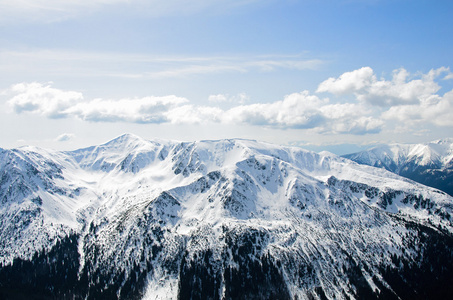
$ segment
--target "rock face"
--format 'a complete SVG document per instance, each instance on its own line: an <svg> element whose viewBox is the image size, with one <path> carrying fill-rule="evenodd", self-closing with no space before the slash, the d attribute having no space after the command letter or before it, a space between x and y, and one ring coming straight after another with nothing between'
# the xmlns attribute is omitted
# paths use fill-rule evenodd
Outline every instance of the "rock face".
<svg viewBox="0 0 453 300"><path fill-rule="evenodd" d="M69 152L58 152L29 147L0 151L0 238L0 298L7 299L385 299L451 298L453 294L453 198L441 191L418 184L384 170L361 165L340 157L245 140L228 140L182 143L167 141L148 141L132 135L125 135L105 144Z"/></svg>
<svg viewBox="0 0 453 300"><path fill-rule="evenodd" d="M418 182L441 190L453 196L453 139L444 139L425 144L399 144L383 145L364 151L347 155L345 157L358 163L386 169L386 170L408 178Z"/></svg>

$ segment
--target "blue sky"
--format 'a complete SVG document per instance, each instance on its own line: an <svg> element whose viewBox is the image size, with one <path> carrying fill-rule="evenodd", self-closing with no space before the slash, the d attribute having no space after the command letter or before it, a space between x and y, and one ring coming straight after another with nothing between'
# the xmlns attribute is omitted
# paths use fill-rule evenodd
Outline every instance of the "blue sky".
<svg viewBox="0 0 453 300"><path fill-rule="evenodd" d="M453 21L453 1L359 0L299 0L210 0L181 1L107 0L76 1L38 0L8 1L0 0L0 127L0 147L9 148L28 144L59 149L70 149L101 143L125 132L134 133L145 138L188 140L232 138L248 138L318 150L325 149L339 153L353 151L377 143L401 142L406 143L424 142L452 136L453 122Z"/></svg>

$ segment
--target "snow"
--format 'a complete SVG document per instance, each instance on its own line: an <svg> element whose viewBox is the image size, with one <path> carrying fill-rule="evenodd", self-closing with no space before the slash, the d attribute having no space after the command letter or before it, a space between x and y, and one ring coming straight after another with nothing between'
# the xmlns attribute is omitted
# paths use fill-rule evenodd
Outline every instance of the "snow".
<svg viewBox="0 0 453 300"><path fill-rule="evenodd" d="M202 141L191 143L182 143L167 141L149 141L127 133L105 144L69 152L57 152L31 147L22 148L18 154L25 159L39 165L40 160L44 159L60 166L63 171L63 178L53 180L60 189L80 191L78 196L70 197L66 194L49 195L45 190L35 191L43 200L42 208L49 220L77 230L79 225L76 220L77 213L92 207L96 209L102 208L103 215L107 216L128 205L125 201L125 194L131 199L139 199L144 191L150 197L154 197L163 191L168 191L180 186L186 186L211 172L219 171L231 181L244 179L237 172L238 168L251 177L255 186L259 187L259 191L244 190L244 197L248 199L260 199L258 210L274 207L277 212L285 205L283 187L288 185L288 180L303 174L305 178L298 178L311 185L315 182L326 182L331 175L339 179L363 183L373 186L412 190L421 186L414 187L414 183L385 171L356 164L326 152L318 154L297 148L288 148L270 144L247 140ZM405 147L392 146L389 150L392 155L400 157L406 152L408 156L423 155L422 164L434 156L433 152L426 146L412 147L410 151ZM186 205L190 214L198 215L209 204L201 202L195 205L199 200L188 198ZM215 212L211 218L219 218L225 215L219 207L215 206ZM266 173L273 167L278 175L267 179L262 173ZM280 174L283 169L291 169L291 176ZM447 148L444 143L438 142L439 147ZM24 169L19 164L18 169ZM248 218L248 214L241 217Z"/></svg>
<svg viewBox="0 0 453 300"><path fill-rule="evenodd" d="M412 162L419 166L435 166L441 169L446 168L453 159L453 139L443 139L424 144L391 144L378 146L358 153L347 155L346 156L367 165L376 166L383 164L387 168L391 168L390 166L393 162L396 166L396 170L390 170L398 173L401 168L408 163Z"/></svg>
<svg viewBox="0 0 453 300"><path fill-rule="evenodd" d="M161 272L157 272L157 274L150 279L147 285L147 289L144 296L141 300L170 300L177 299L178 294L178 279L174 277L162 274Z"/></svg>
<svg viewBox="0 0 453 300"><path fill-rule="evenodd" d="M289 250L305 258L321 257L325 260L338 260L349 252L359 253L369 261L386 260L386 257L372 257L373 249L384 249L390 253L397 253L403 242L400 233L407 230L390 217L396 213L403 218L440 225L453 233L453 226L436 212L436 208L450 216L453 208L453 198L382 169L361 165L327 152L316 153L297 148L279 146L255 141L235 139L230 140L186 142L166 141L150 141L128 134L101 145L72 151L60 152L31 147L1 151L0 172L6 172L12 168L22 175L34 165L40 172L23 179L39 187L30 194L7 199L0 212L6 223L10 216L33 207L43 210L23 231L20 243L0 248L4 263L16 257L26 257L33 254L25 248L49 248L59 238L72 231L81 234L79 249L82 259L87 259L85 251L94 245L101 249L97 262L114 261L119 269L128 270L124 258L137 261L142 253L151 250L142 248L146 237L154 237L153 244L166 249L153 259L166 261L174 258L182 246L193 253L225 243L225 227L232 232L252 229L263 234L264 239L256 242L276 257L288 257ZM176 299L178 278L172 273L162 269L150 275L145 299ZM389 147L383 153L393 159L402 159L411 153L432 159L451 153L451 145L442 141L431 147ZM317 270L326 280L323 284L332 297L341 296L344 273L321 265ZM433 208L415 206L416 199L430 199ZM158 226L163 239L154 236L153 226ZM294 295L303 296L303 292L295 285L292 290ZM339 287L329 281L330 276L339 278ZM391 195L391 203L382 203L383 195ZM43 200L41 206L30 201L38 196ZM1 236L4 240L10 233L3 229ZM371 271L366 276L374 288ZM414 201L405 203L406 196ZM92 232L87 224L97 228Z"/></svg>

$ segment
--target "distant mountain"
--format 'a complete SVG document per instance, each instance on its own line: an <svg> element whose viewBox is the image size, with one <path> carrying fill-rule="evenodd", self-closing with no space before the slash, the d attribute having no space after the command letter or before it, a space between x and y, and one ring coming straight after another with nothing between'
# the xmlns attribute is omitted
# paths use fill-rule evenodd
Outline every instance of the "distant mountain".
<svg viewBox="0 0 453 300"><path fill-rule="evenodd" d="M441 190L453 196L453 139L444 139L424 144L394 144L378 146L368 150L342 156L358 163L386 169L387 170L418 182Z"/></svg>
<svg viewBox="0 0 453 300"><path fill-rule="evenodd" d="M67 152L59 152L30 147L0 151L0 299L424 299L429 298L446 299L453 297L453 197L381 169L358 164L328 153L319 153L240 139L196 142L150 141L131 135L124 135L105 144Z"/></svg>

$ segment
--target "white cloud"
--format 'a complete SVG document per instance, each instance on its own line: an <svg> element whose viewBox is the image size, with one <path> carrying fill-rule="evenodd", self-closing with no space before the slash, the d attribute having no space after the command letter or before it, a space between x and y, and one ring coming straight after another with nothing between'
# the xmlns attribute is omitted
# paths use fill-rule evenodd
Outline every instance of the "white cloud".
<svg viewBox="0 0 453 300"><path fill-rule="evenodd" d="M420 74L412 76L409 72L402 68L394 71L392 80L390 81L384 79L378 80L373 70L369 67L365 67L351 72L347 72L336 78L330 78L321 83L318 87L317 92L328 92L337 95L342 95L353 94L359 101L382 107L398 105L415 104L430 97L439 91L440 87L436 80L442 73L448 73L447 78L450 73L448 68L433 69L426 74Z"/></svg>
<svg viewBox="0 0 453 300"><path fill-rule="evenodd" d="M233 101L237 102L241 104L243 104L249 101L250 99L250 97L245 93L242 93L238 94L235 98L234 96Z"/></svg>
<svg viewBox="0 0 453 300"><path fill-rule="evenodd" d="M442 96L434 95L423 100L416 104L411 105L397 106L392 107L382 115L384 119L391 120L396 120L407 127L419 124L428 124L430 123L439 126L453 126L453 90Z"/></svg>
<svg viewBox="0 0 453 300"><path fill-rule="evenodd" d="M71 140L75 137L75 135L71 133L64 133L60 135L55 139L55 140L59 142L65 142Z"/></svg>
<svg viewBox="0 0 453 300"><path fill-rule="evenodd" d="M324 130L328 133L347 133L360 135L370 133L377 133L381 131L384 125L383 121L372 116L373 111L363 104L349 103L341 104L337 103L323 106L320 110L328 121L329 126L325 126Z"/></svg>
<svg viewBox="0 0 453 300"><path fill-rule="evenodd" d="M12 86L8 92L17 94L8 101L8 105L17 113L27 112L41 115L52 118L75 117L86 121L99 122L114 122L119 121L135 123L160 123L168 121L165 117L164 113L187 102L187 99L171 95L162 97L150 97L114 100L102 99L96 99L89 101L84 101L82 93L71 91L65 91L53 88L49 85L44 85L40 83L22 83Z"/></svg>
<svg viewBox="0 0 453 300"><path fill-rule="evenodd" d="M127 98L117 100L107 99L96 99L85 101L81 93L60 90L38 83L13 85L8 92L17 94L7 102L16 113L30 113L42 115L51 118L75 117L81 120L93 122L120 122L137 123L202 124L215 123L229 125L241 124L274 128L316 129L321 132L362 134L369 132L378 132L382 124L367 115L369 111L365 110L358 104L330 104L328 99L322 99L305 91L285 96L283 100L269 103L241 104L227 110L221 109L217 107L193 105L185 98L172 95L159 97L155 96L131 99ZM239 94L229 99L224 95L213 95L212 99L221 100L228 99L236 103L241 103L248 99L247 94Z"/></svg>
<svg viewBox="0 0 453 300"><path fill-rule="evenodd" d="M379 133L382 130L384 123L382 120L369 116L362 116L357 118L346 118L341 121L343 122L332 122L331 127L328 133L335 133L348 134L359 135Z"/></svg>
<svg viewBox="0 0 453 300"><path fill-rule="evenodd" d="M394 130L411 130L431 124L441 127L453 126L453 91L441 95L437 94L441 88L439 81L452 78L452 74L448 68L444 67L433 69L426 73L411 74L403 68L394 70L391 80L378 79L370 67L365 67L354 71L344 73L340 77L327 79L318 86L317 92L329 92L338 96L351 94L355 96L357 103L336 104L331 107L327 106L322 108L325 115L332 119L337 115L341 116L344 121L331 126L337 132L356 132L357 134L361 131L372 132L382 127L385 121L398 121ZM340 114L344 111L354 109L360 112L354 120L345 118ZM358 104L356 108L347 108L347 106Z"/></svg>
<svg viewBox="0 0 453 300"><path fill-rule="evenodd" d="M173 108L163 114L170 123L175 124L205 124L214 122L215 123L221 122L224 111L218 108L213 107L203 106L184 105L182 106Z"/></svg>
<svg viewBox="0 0 453 300"><path fill-rule="evenodd" d="M328 118L333 120L342 119L349 117L355 118L367 114L365 115L371 114L371 111L364 105L353 103L337 103L333 104L324 105L318 109Z"/></svg>
<svg viewBox="0 0 453 300"><path fill-rule="evenodd" d="M239 123L252 125L263 126L285 129L287 128L302 129L314 129L320 132L329 133L346 133L357 134L376 133L380 131L384 123L380 120L367 115L372 111L363 109L363 105L353 104L330 104L329 99L321 99L314 95L310 95L308 91L302 91L304 92L291 94L287 96L281 101L270 103L263 103L237 106L225 112L222 122L233 124Z"/></svg>
<svg viewBox="0 0 453 300"><path fill-rule="evenodd" d="M148 97L132 99L109 100L103 99L97 99L87 102L83 102L68 108L64 111L66 114L75 116L83 120L95 122L116 122L118 121L134 123L163 123L169 121L164 117L166 112L189 101L186 99L172 95L160 97Z"/></svg>
<svg viewBox="0 0 453 300"><path fill-rule="evenodd" d="M343 73L340 77L336 79L332 77L326 80L319 85L317 92L329 92L336 95L341 95L353 93L362 90L366 87L371 85L372 82L376 80L373 70L369 67L363 67L363 68L350 72Z"/></svg>
<svg viewBox="0 0 453 300"><path fill-rule="evenodd" d="M310 95L308 91L304 91L300 93L296 93L286 96L284 100L271 103L263 103L247 105L241 105L226 111L225 121L233 123L241 123L253 125L259 125L272 126L284 128L311 128L315 127L322 121L323 116L318 108L326 104L328 100L323 100L314 95Z"/></svg>
<svg viewBox="0 0 453 300"><path fill-rule="evenodd" d="M377 80L371 68L364 68L344 74L337 79L328 79L319 85L318 91L328 91L338 95L353 93L357 99L349 102L336 103L327 98L321 98L306 91L285 96L282 100L266 103L244 104L250 102L249 97L244 93L233 96L226 94L216 94L208 97L212 105L202 106L191 103L188 99L172 95L158 97L154 96L140 98L102 99L85 100L81 93L73 91L66 91L54 88L50 84L30 83L22 83L14 85L2 94L12 96L7 103L16 114L31 113L50 118L74 118L91 122L122 122L144 124L154 123L181 124L214 124L260 126L277 129L310 129L314 132L329 134L351 134L358 135L378 133L385 129L392 130L411 127L415 130L423 129L423 125L430 124L440 127L453 127L453 91L440 95L436 94L441 88L438 81L442 74L450 74L447 68L434 69L427 73L413 76L403 69L395 70L391 81ZM220 103L228 103L231 108L225 110L216 106ZM392 129L385 126L388 120L394 121ZM385 99L386 106L382 106Z"/></svg>
<svg viewBox="0 0 453 300"><path fill-rule="evenodd" d="M221 94L217 94L215 95L211 95L208 97L208 101L210 102L217 103L227 102L229 100L229 96L227 95Z"/></svg>
<svg viewBox="0 0 453 300"><path fill-rule="evenodd" d="M13 98L8 101L9 106L17 113L30 112L40 114L50 118L59 118L67 116L66 108L76 105L78 102L83 101L83 96L80 92L64 91L50 87L50 84L46 85L38 83L20 83L11 87L10 92L16 94Z"/></svg>
<svg viewBox="0 0 453 300"><path fill-rule="evenodd" d="M240 93L235 96L231 96L227 94L221 94L211 95L207 98L209 102L218 103L223 103L227 102L243 104L249 101L250 97L245 93Z"/></svg>

